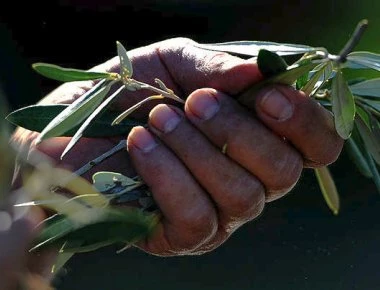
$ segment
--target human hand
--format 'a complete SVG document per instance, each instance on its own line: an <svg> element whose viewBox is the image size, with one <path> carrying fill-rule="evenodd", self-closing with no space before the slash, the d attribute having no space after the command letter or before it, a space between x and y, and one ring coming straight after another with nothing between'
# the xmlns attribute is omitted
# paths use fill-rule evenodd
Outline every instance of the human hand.
<svg viewBox="0 0 380 290"><path fill-rule="evenodd" d="M33 289L45 290L52 289L48 284L50 276L46 269L46 265L50 264L53 257L52 253L46 251L39 253L38 257L31 255L28 251L34 237L38 234L39 228L37 225L42 221L44 214L37 208L15 208L12 210L0 210L0 284L2 290L26 289L35 290ZM26 286L20 289L21 284Z"/></svg>
<svg viewBox="0 0 380 290"><path fill-rule="evenodd" d="M183 112L172 104L151 105L135 115L144 119L149 112L149 130L139 126L132 130L127 139L127 152L120 152L94 169L116 171L129 176L137 172L149 186L154 198L164 216L154 236L135 245L152 254L165 256L176 255L201 254L219 246L239 227L260 215L266 203L279 198L291 190L298 180L303 168L327 165L336 160L342 148L343 140L336 134L332 114L303 93L286 86L273 86L258 93L254 107L248 108L242 106L233 98L250 86L263 79L256 64L224 53L208 51L194 47L190 39L171 39L130 51L130 55L133 65L135 79L153 84L154 78L159 78L178 95L187 99ZM14 136L14 140L30 151L39 150L57 160L58 164L74 170L104 152L125 136L119 138L97 139L83 138L61 163L58 158L70 139L62 137L49 139L36 146L34 142L38 133L19 129ZM70 103L93 85L93 82L65 83L45 98L41 103ZM148 95L140 91L126 94L117 101L113 108L119 110L126 109ZM114 58L95 69L117 71L118 59ZM93 172L89 172L86 177L90 177Z"/></svg>

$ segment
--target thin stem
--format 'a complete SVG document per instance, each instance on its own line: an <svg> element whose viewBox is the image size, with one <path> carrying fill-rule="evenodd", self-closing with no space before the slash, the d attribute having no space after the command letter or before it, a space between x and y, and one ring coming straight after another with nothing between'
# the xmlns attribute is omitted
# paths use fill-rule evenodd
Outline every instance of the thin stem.
<svg viewBox="0 0 380 290"><path fill-rule="evenodd" d="M172 99L179 102L183 104L186 102L173 93L169 93L163 90L150 85L136 80L131 80L135 83L139 85L141 89L148 89L159 94L163 95L164 97Z"/></svg>
<svg viewBox="0 0 380 290"><path fill-rule="evenodd" d="M165 98L161 95L154 95L156 96L151 96L144 99L131 107L122 113L114 119L114 121L110 124L113 126L118 124L123 120L129 115L144 104L145 103L151 100L157 99L161 99Z"/></svg>
<svg viewBox="0 0 380 290"><path fill-rule="evenodd" d="M86 164L76 171L74 173L79 176L84 174L94 167L95 166L111 156L119 152L125 148L126 140L122 140L115 146L108 151L104 153L98 157L92 160Z"/></svg>
<svg viewBox="0 0 380 290"><path fill-rule="evenodd" d="M343 63L347 60L347 56L354 48L359 42L365 30L368 26L368 21L367 19L363 19L358 23L356 28L351 37L339 54L339 59L337 60L341 63Z"/></svg>

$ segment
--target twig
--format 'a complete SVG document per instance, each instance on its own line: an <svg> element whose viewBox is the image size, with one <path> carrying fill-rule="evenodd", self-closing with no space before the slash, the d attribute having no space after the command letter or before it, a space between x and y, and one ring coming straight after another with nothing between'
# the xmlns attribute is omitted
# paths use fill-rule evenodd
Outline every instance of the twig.
<svg viewBox="0 0 380 290"><path fill-rule="evenodd" d="M183 104L186 102L173 93L168 93L168 92L150 85L146 83L141 82L136 80L132 80L137 84L141 86L139 87L142 89L147 89L159 94L162 95L167 98L172 99Z"/></svg>
<svg viewBox="0 0 380 290"><path fill-rule="evenodd" d="M82 175L87 172L91 169L98 164L102 162L106 159L124 149L126 145L126 140L122 140L115 146L108 151L104 153L98 157L92 160L83 166L81 168L74 172L77 175Z"/></svg>
<svg viewBox="0 0 380 290"><path fill-rule="evenodd" d="M343 48L339 54L338 62L343 63L347 60L347 56L354 48L359 42L365 30L368 26L368 20L366 19L362 19L358 24L355 30L352 35L352 36Z"/></svg>

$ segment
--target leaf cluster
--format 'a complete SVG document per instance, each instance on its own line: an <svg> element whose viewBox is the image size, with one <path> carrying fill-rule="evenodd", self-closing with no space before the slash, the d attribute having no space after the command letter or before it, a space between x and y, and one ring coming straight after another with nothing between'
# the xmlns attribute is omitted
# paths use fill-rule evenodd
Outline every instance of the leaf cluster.
<svg viewBox="0 0 380 290"><path fill-rule="evenodd" d="M336 132L346 141L345 146L354 163L363 175L373 180L380 193L380 176L378 169L380 162L380 78L351 80L345 77L345 70L371 69L380 72L380 55L366 51L352 51L366 25L365 21L359 24L352 37L339 55L332 55L324 48L296 44L250 41L243 41L209 44L196 44L201 48L256 58L259 68L265 77L263 81L253 86L239 96L238 100L242 105L249 106L254 102L254 93L266 85L274 83L289 85L303 91L333 113ZM144 210L155 206L149 190L139 177L130 178L115 172L98 172L93 177L93 184L86 184L78 175L72 180L66 172L59 172L60 176L67 176L67 182L59 187L69 189L76 197L65 195L56 188L46 188L46 184L54 185L48 180L54 180L54 169L45 182L39 183L42 188L34 189L35 194L33 204L50 208L55 214L44 222L44 230L35 243L34 250L53 245L60 247L60 256L55 269L61 267L73 253L92 250L117 242L131 243L151 232L157 222L157 215L147 216L140 211L126 211L112 207L113 202L138 201ZM81 137L98 137L126 135L134 126L147 124L128 117L132 112L150 100L168 98L184 103L178 96L161 81L156 78L156 87L133 79L133 67L128 57L128 53L121 43L116 42L120 63L120 73L86 71L42 63L33 64L33 68L42 75L62 82L86 80L96 80L97 84L70 105L35 105L25 107L13 112L5 118L12 123L30 130L40 132L38 142L57 136L72 136L71 140L63 152L61 158L70 152ZM316 178L327 204L334 214L339 214L340 200L336 185L328 167L314 169ZM120 114L109 110L109 106L125 90L134 91L142 89L150 90L153 94ZM100 162L118 150L112 149L105 157L101 156L91 163ZM299 58L288 66L288 56ZM90 168L92 164L79 171L81 175ZM102 231L102 236L97 235L97 231Z"/></svg>

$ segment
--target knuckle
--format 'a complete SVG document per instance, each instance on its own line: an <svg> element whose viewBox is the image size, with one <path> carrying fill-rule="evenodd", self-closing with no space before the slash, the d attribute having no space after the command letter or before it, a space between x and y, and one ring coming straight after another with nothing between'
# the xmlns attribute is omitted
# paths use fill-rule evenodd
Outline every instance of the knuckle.
<svg viewBox="0 0 380 290"><path fill-rule="evenodd" d="M180 230L181 232L175 242L171 243L175 251L180 251L180 252L193 250L197 248L201 245L208 241L216 234L218 227L218 223L216 214L211 210L199 210L193 212L182 217L179 223Z"/></svg>
<svg viewBox="0 0 380 290"><path fill-rule="evenodd" d="M276 162L275 169L276 178L274 178L272 183L268 186L267 191L267 201L276 199L282 196L290 191L295 185L299 179L303 168L303 160L301 156L297 152L293 151L289 151L285 155Z"/></svg>
<svg viewBox="0 0 380 290"><path fill-rule="evenodd" d="M260 215L264 207L265 201L265 192L264 188L260 182L253 176L248 174L241 176L235 180L233 185L228 186L228 188L234 188L234 190L229 193L228 200L228 204L229 210L233 218L248 219L252 219Z"/></svg>
<svg viewBox="0 0 380 290"><path fill-rule="evenodd" d="M335 162L338 158L342 150L344 142L345 141L338 136L330 138L327 138L327 142L326 140L327 145L324 146L320 146L318 154L312 158L308 158L305 162L305 165L309 167L316 167L325 166Z"/></svg>

